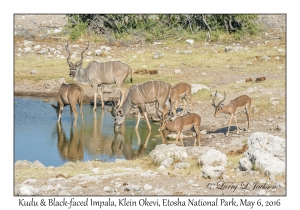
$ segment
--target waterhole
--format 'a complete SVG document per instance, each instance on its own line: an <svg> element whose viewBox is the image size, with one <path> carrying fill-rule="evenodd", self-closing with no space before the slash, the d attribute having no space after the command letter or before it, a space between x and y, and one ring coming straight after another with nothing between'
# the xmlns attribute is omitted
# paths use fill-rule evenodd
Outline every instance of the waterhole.
<svg viewBox="0 0 300 210"><path fill-rule="evenodd" d="M122 126L115 130L113 125L114 119L109 111L111 107L107 106L102 110L98 106L96 112L93 111L91 105L87 103L83 105L84 121L83 125L80 115L78 116L77 125L73 126L74 114L71 119L69 106L65 106L63 112L60 123L57 123L57 116L55 110L52 108L51 103L56 104L56 100L45 101L41 98L25 97L14 97L14 163L18 160L27 160L31 162L38 160L47 167L52 166L56 167L64 164L69 161L84 161L97 160L107 162L112 162L118 159L133 159L147 155L158 144L162 144L162 137L158 130L159 124L155 123L151 123L152 131L148 132L146 121L141 121L139 126L138 133L134 128L136 123L136 119L127 118ZM79 114L79 108L77 104L77 110Z"/></svg>

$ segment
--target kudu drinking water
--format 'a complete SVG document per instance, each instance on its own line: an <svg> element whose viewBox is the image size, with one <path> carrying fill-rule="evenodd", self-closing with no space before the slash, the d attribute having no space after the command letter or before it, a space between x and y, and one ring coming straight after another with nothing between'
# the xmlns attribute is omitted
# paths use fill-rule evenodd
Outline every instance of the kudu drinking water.
<svg viewBox="0 0 300 210"><path fill-rule="evenodd" d="M83 58L83 53L88 49L89 45L81 52L81 59L74 64L70 60L71 55L68 46L67 42L66 49L68 53L67 63L69 64L70 70L69 75L77 82L84 85L91 85L93 88L94 101L94 105L93 110L96 110L97 90L99 94L101 101L102 109L104 108L104 104L102 90L102 84L117 84L121 92L121 98L118 105L119 106L123 105L125 94L125 89L123 86L125 81L129 74L131 75L130 81L132 82L132 69L128 65L123 62L119 61L112 61L101 63L97 61L91 62L86 68L82 68Z"/></svg>
<svg viewBox="0 0 300 210"><path fill-rule="evenodd" d="M216 106L215 101L215 99L217 95L217 90L212 101L213 102L212 104L215 108L215 112L214 117L215 117L220 113L230 114L231 115L228 127L228 131L226 134L227 137L229 133L232 120L234 118L236 124L237 134L239 133L239 129L238 127L236 118L236 114L240 112L245 112L247 116L248 127L247 132L250 132L249 123L250 125L250 113L251 99L249 96L245 95L240 96L230 101L230 102L228 105L224 106L224 104L221 104L225 101L226 97L226 93L224 91L224 97Z"/></svg>
<svg viewBox="0 0 300 210"><path fill-rule="evenodd" d="M171 88L171 93L171 97L170 95L173 111L175 116L177 116L178 101L181 99L183 100L184 104L184 106L182 112L184 112L188 103L186 99L186 97L189 97L189 102L191 107L191 111L193 111L192 107L191 92L191 85L190 85L186 83L180 83ZM173 106L174 102L176 104Z"/></svg>
<svg viewBox="0 0 300 210"><path fill-rule="evenodd" d="M170 96L171 86L165 82L159 81L149 81L144 83L132 86L129 90L128 94L122 106L115 110L115 125L120 125L124 123L125 117L129 112L131 108L135 105L139 107L138 117L135 129L138 129L139 121L140 123L141 113L145 118L148 126L148 130L152 130L148 119L146 110L145 103L158 102L159 109L162 109L163 116L168 113L169 109L171 108L170 101Z"/></svg>
<svg viewBox="0 0 300 210"><path fill-rule="evenodd" d="M200 146L200 138L201 140L200 131L201 117L198 115L194 113L190 113L182 116L177 117L175 120L171 121L170 116L166 116L164 117L160 116L161 120L161 125L160 130L162 130L166 129L172 132L178 133L177 134L175 143L176 145L179 138L183 147L184 146L182 138L182 135L181 135L183 131L192 130L196 133L195 141L194 142L194 146L196 146L196 141L198 141L198 145Z"/></svg>
<svg viewBox="0 0 300 210"><path fill-rule="evenodd" d="M58 119L57 122L61 121L61 117L64 106L69 105L70 105L70 113L71 117L73 112L75 116L75 120L74 125L75 126L77 122L78 114L76 108L77 102L79 105L80 109L80 113L82 121L82 123L84 123L83 116L82 108L84 92L82 88L79 85L75 84L62 84L58 92L57 101L57 107L53 104L51 104L52 106L56 111Z"/></svg>

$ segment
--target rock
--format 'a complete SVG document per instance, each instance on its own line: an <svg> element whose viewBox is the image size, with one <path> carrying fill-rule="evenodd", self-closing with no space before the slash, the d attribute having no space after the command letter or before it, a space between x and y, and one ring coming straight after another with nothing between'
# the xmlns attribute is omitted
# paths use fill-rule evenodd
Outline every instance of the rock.
<svg viewBox="0 0 300 210"><path fill-rule="evenodd" d="M102 50L100 49L96 49L94 52L94 56L98 56L102 55Z"/></svg>
<svg viewBox="0 0 300 210"><path fill-rule="evenodd" d="M152 190L153 187L150 185L146 183L144 186L144 189L145 191Z"/></svg>
<svg viewBox="0 0 300 210"><path fill-rule="evenodd" d="M252 164L249 160L250 159L243 157L245 158L241 158L239 161L240 167L239 165L240 170L244 171L248 171L252 170L253 165Z"/></svg>
<svg viewBox="0 0 300 210"><path fill-rule="evenodd" d="M207 86L200 84L191 84L191 89L192 87L191 94L194 94L198 92L199 90L206 89L208 90L209 88Z"/></svg>
<svg viewBox="0 0 300 210"><path fill-rule="evenodd" d="M188 147L187 146L186 151L189 157L195 158L199 158L202 155L206 153L207 153L208 150L212 148L205 146L190 146L192 147Z"/></svg>
<svg viewBox="0 0 300 210"><path fill-rule="evenodd" d="M285 144L285 139L265 133L261 132L255 132L249 137L248 142L248 149L245 153L245 157L249 159L255 166L257 168L261 171L267 175L285 175L285 151L286 153Z"/></svg>
<svg viewBox="0 0 300 210"><path fill-rule="evenodd" d="M193 39L189 39L185 41L187 42L186 43L190 44L191 45L195 44L194 43L194 40Z"/></svg>
<svg viewBox="0 0 300 210"><path fill-rule="evenodd" d="M221 177L225 171L225 167L221 166L217 166L215 167L208 165L204 165L202 168L202 176L205 178L217 179Z"/></svg>
<svg viewBox="0 0 300 210"><path fill-rule="evenodd" d="M30 47L26 47L25 49L24 47L24 52L31 52L31 48Z"/></svg>
<svg viewBox="0 0 300 210"><path fill-rule="evenodd" d="M169 158L171 158L176 162L180 162L186 160L187 156L188 158L185 147L180 147L173 144L165 145L167 144L156 145L155 149L150 152L149 155L151 159L154 164L159 164L159 165L165 160Z"/></svg>
<svg viewBox="0 0 300 210"><path fill-rule="evenodd" d="M41 45L36 45L38 46L34 46L34 50L38 51L39 50L41 49Z"/></svg>
<svg viewBox="0 0 300 210"><path fill-rule="evenodd" d="M259 196L266 195L266 191L261 189L258 193Z"/></svg>
<svg viewBox="0 0 300 210"><path fill-rule="evenodd" d="M37 160L35 161L34 162L30 164L30 168L45 168L45 166Z"/></svg>
<svg viewBox="0 0 300 210"><path fill-rule="evenodd" d="M226 46L224 50L225 52L229 52L233 49L232 48L228 46L227 47Z"/></svg>
<svg viewBox="0 0 300 210"><path fill-rule="evenodd" d="M32 74L37 74L39 72L37 70L33 70L29 73Z"/></svg>
<svg viewBox="0 0 300 210"><path fill-rule="evenodd" d="M215 167L216 166L221 166L226 167L227 165L227 158L226 154L223 153L219 151L214 149L210 149L206 154L200 156L198 160L198 163L201 165L207 165Z"/></svg>
<svg viewBox="0 0 300 210"><path fill-rule="evenodd" d="M20 188L17 194L20 196L32 196L39 195L37 194L41 191L40 190L31 186L24 186L20 187Z"/></svg>
<svg viewBox="0 0 300 210"><path fill-rule="evenodd" d="M200 133L202 135L206 135L207 134L207 130L201 130Z"/></svg>
<svg viewBox="0 0 300 210"><path fill-rule="evenodd" d="M190 167L191 165L192 164L185 162L181 162L183 163L177 163L174 165L174 169L185 169Z"/></svg>
<svg viewBox="0 0 300 210"><path fill-rule="evenodd" d="M177 74L181 74L181 70L179 69L177 69L173 71L175 72L173 73Z"/></svg>
<svg viewBox="0 0 300 210"><path fill-rule="evenodd" d="M24 39L23 44L25 47L29 47L34 46L33 42L31 41L25 40Z"/></svg>
<svg viewBox="0 0 300 210"><path fill-rule="evenodd" d="M93 170L92 168L92 173L96 173L96 175L99 171L99 168L94 168Z"/></svg>
<svg viewBox="0 0 300 210"><path fill-rule="evenodd" d="M15 162L15 168L25 168L23 169L27 168L27 170L30 166L31 162L30 162L26 160L19 160Z"/></svg>
<svg viewBox="0 0 300 210"><path fill-rule="evenodd" d="M173 159L171 158L169 158L165 160L160 164L166 167L167 168L168 168L172 165L173 161Z"/></svg>
<svg viewBox="0 0 300 210"><path fill-rule="evenodd" d="M105 186L103 189L104 192L111 192L111 188L109 186Z"/></svg>

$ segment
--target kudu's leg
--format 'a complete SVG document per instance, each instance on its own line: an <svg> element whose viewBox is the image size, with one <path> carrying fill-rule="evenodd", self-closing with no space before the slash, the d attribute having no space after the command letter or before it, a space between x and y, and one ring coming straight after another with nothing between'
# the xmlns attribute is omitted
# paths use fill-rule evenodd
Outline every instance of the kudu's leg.
<svg viewBox="0 0 300 210"><path fill-rule="evenodd" d="M79 104L80 109L80 113L82 121L82 124L84 124L84 118L82 109L82 105L83 107L82 100Z"/></svg>
<svg viewBox="0 0 300 210"><path fill-rule="evenodd" d="M184 148L183 138L181 132L179 132L180 138L181 143Z"/></svg>
<svg viewBox="0 0 300 210"><path fill-rule="evenodd" d="M94 97L94 105L93 110L95 111L96 110L97 102L97 91L98 87L97 84L92 84Z"/></svg>
<svg viewBox="0 0 300 210"><path fill-rule="evenodd" d="M121 97L120 98L118 101L118 102L117 106L120 107L123 105L125 98L126 89L124 87L120 86Z"/></svg>
<svg viewBox="0 0 300 210"><path fill-rule="evenodd" d="M143 114L146 120L148 128L148 131L151 131L151 126L148 119L147 114L147 112L144 112Z"/></svg>
<svg viewBox="0 0 300 210"><path fill-rule="evenodd" d="M61 117L63 110L63 108L64 106L60 104L59 106L60 107L56 109L60 109L58 111L58 118L57 122L60 122L61 121Z"/></svg>
<svg viewBox="0 0 300 210"><path fill-rule="evenodd" d="M195 146L196 146L196 142L198 139L198 146L200 146L200 142L201 138L200 134L199 130L200 132L200 126L194 126L194 127L196 134L194 145Z"/></svg>
<svg viewBox="0 0 300 210"><path fill-rule="evenodd" d="M75 118L74 122L74 126L76 126L77 122L78 114L76 108L76 104L74 105L75 104L71 105L70 103L71 108L70 106L70 110L74 113Z"/></svg>
<svg viewBox="0 0 300 210"><path fill-rule="evenodd" d="M138 128L141 116L140 110L139 109L137 122L136 124L135 129L136 131Z"/></svg>
<svg viewBox="0 0 300 210"><path fill-rule="evenodd" d="M101 108L104 109L104 103L102 90L102 86L98 87L97 89L100 96L101 102Z"/></svg>

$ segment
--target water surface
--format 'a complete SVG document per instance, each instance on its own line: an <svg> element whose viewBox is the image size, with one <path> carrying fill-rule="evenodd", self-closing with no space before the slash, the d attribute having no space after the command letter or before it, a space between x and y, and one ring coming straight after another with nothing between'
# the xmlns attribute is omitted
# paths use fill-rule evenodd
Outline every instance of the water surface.
<svg viewBox="0 0 300 210"><path fill-rule="evenodd" d="M79 114L77 124L73 127L73 119L70 115L70 106L64 107L60 123L57 123L57 118L55 110L51 107L51 103L56 103L56 101L43 102L42 98L24 97L14 97L14 163L18 160L27 160L31 162L38 160L46 166L52 166L57 167L69 161L74 161L78 160L82 161L95 160L99 160L108 162L115 161L115 159L133 159L148 154L157 144L161 144L161 136L158 130L159 125L151 122L152 130L151 134L148 131L147 126L145 121L141 121L139 127L139 132L135 131L134 127L136 123L136 119L126 119L125 124L118 129L114 129L113 124L114 119L109 111L110 107L106 107L103 111L99 106L94 113L90 104L84 104L83 108L84 118L84 125ZM78 105L77 109L79 113Z"/></svg>

